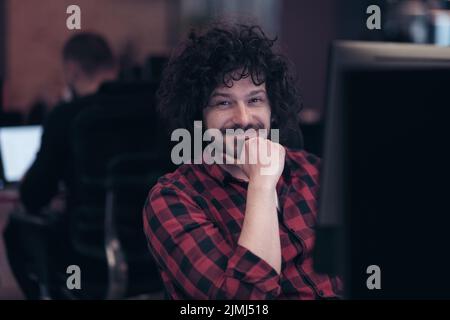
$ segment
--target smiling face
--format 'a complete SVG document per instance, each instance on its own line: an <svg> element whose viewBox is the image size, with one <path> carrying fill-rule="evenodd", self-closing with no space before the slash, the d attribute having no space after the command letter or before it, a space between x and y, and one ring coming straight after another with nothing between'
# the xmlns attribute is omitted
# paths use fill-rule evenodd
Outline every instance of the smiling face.
<svg viewBox="0 0 450 320"><path fill-rule="evenodd" d="M219 129L224 135L224 139L226 150L234 150L234 157L241 153L236 148L236 139L244 138L244 135L225 135L227 129L241 130L247 133L245 139L252 135L247 131L252 128L256 131L263 129L270 130L271 110L266 90L265 83L259 85L255 85L250 76L233 82L233 86L229 87L223 85L216 88L212 93L209 100L208 105L203 112L203 117L205 124L208 129Z"/></svg>

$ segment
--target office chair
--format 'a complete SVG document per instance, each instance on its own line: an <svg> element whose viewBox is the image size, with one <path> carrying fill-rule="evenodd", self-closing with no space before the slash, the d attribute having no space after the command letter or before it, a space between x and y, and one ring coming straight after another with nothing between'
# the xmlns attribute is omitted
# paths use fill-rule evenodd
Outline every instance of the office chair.
<svg viewBox="0 0 450 320"><path fill-rule="evenodd" d="M67 273L50 274L48 254L45 249L45 242L46 218L41 216L36 223L36 216L31 222L29 215L21 218L38 228L35 235L36 243L29 249L37 255L34 275L39 285L40 297L44 299L60 298L69 299L114 299L134 297L144 294L156 297L162 288L159 274L148 251L142 225L142 209L148 192L158 177L171 170L169 148L160 138L162 129L159 124L153 106L154 90L144 85L135 86L128 84L122 86L114 84L101 90L94 104L83 110L76 118L71 128L71 144L74 161L74 169L77 179L75 190L71 191L77 195L77 205L67 211L70 240L73 252L70 256L72 263L80 266L82 274L82 291L68 290L66 286ZM31 248L39 244L38 251Z"/></svg>
<svg viewBox="0 0 450 320"><path fill-rule="evenodd" d="M107 262L108 284L104 297L115 298L149 292L153 292L162 288L158 272L149 254L142 226L142 209L148 192L159 176L170 171L169 152L164 143L160 140L162 130L156 122L157 117L148 100L135 94L129 95L112 94L106 99L82 112L75 121L72 131L76 175L79 179L78 188L79 201L81 205L74 209L71 222L72 243L77 253L98 265ZM96 283L98 272L92 272L88 277L92 282L92 291L96 297L102 292L101 283ZM102 274L107 271L101 268L97 270Z"/></svg>
<svg viewBox="0 0 450 320"><path fill-rule="evenodd" d="M142 229L142 218L141 211L149 190L148 186L156 183L157 179L164 174L164 165L160 159L150 154L127 154L115 158L109 163L106 184L105 243L108 265L109 285L106 297L111 300L123 296L136 296L143 292L156 292L161 289L162 283L158 277L159 273L155 264L149 253L144 233L136 231Z"/></svg>

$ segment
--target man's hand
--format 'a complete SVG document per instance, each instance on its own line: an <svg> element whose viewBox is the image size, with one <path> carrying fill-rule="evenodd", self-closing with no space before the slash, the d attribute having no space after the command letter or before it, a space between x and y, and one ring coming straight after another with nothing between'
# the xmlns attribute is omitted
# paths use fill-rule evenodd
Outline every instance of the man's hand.
<svg viewBox="0 0 450 320"><path fill-rule="evenodd" d="M237 161L237 165L245 173L249 180L249 182L256 183L269 187L275 187L283 171L285 162L285 148L281 145L261 137L254 137L245 141L240 157Z"/></svg>

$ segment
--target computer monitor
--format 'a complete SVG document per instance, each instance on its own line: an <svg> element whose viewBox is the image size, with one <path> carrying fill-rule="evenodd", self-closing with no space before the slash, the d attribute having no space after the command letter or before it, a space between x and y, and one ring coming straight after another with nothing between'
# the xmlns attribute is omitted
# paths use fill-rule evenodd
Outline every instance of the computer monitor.
<svg viewBox="0 0 450 320"><path fill-rule="evenodd" d="M20 181L33 162L37 152L39 150L42 132L42 126L19 126L17 127L4 127L0 128L0 154L2 174L2 179L4 184L16 183Z"/></svg>
<svg viewBox="0 0 450 320"><path fill-rule="evenodd" d="M345 288L344 296L348 298L450 298L450 257L449 253L450 237L450 103L450 48L423 45L365 42L340 41L333 44L330 55L321 186L314 256L316 271L342 275Z"/></svg>

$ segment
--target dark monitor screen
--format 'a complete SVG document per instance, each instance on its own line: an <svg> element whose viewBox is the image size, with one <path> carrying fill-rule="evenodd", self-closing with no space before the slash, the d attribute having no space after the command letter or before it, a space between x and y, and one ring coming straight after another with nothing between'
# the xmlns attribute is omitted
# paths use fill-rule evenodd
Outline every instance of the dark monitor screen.
<svg viewBox="0 0 450 320"><path fill-rule="evenodd" d="M407 298L412 297L450 297L450 279L447 275L450 268L450 240L450 93L447 88L450 83L450 69L444 70L411 70L355 71L344 74L343 104L346 108L344 135L348 141L345 170L348 181L346 198L348 211L345 219L349 226L349 259L347 268L350 292L357 297ZM381 290L368 290L364 280L368 278L366 267L374 264L380 267L382 278Z"/></svg>
<svg viewBox="0 0 450 320"><path fill-rule="evenodd" d="M326 135L316 244L314 253L316 269L321 272L338 273L343 277L346 298L450 298L450 258L449 254L450 238L450 154L449 149L450 121L450 60L434 60L433 65L426 65L425 59L408 60L399 58L389 66L376 64L377 59L364 54L361 63L353 63L335 68L331 75L335 84L334 89L329 91L328 116L325 125ZM369 289L367 281L373 273L366 268L373 265L379 267L381 289ZM435 48L428 48L422 52L433 53ZM357 57L351 49L352 57Z"/></svg>

